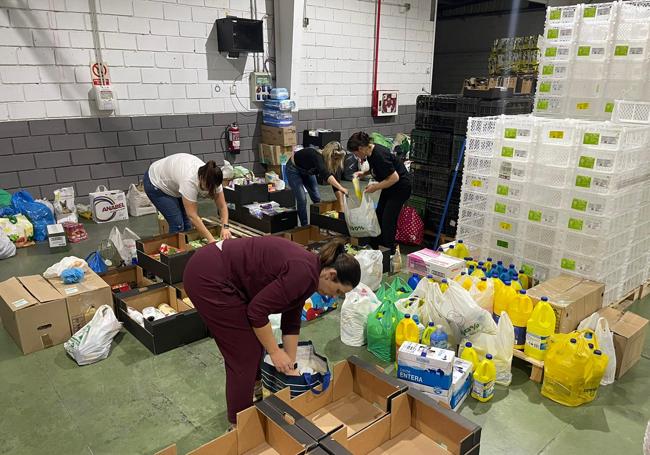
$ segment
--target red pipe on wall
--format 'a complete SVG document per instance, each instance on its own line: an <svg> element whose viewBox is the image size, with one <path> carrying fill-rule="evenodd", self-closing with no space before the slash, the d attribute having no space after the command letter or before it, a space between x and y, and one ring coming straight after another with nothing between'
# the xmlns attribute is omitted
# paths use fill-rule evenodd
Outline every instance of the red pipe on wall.
<svg viewBox="0 0 650 455"><path fill-rule="evenodd" d="M373 79L372 100L371 104L372 110L372 115L377 117L378 111L377 82L378 72L378 56L379 48L380 28L381 6L381 0L377 0L376 17L375 44L375 50L373 64Z"/></svg>

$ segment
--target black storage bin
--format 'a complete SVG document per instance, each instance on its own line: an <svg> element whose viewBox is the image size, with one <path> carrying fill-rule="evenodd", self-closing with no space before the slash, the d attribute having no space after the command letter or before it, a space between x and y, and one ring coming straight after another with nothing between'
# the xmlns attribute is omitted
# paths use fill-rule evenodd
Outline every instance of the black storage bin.
<svg viewBox="0 0 650 455"><path fill-rule="evenodd" d="M235 189L224 188L224 195L227 202L233 204L238 207L238 206L250 204L256 202L261 203L269 201L268 185L264 183L253 183L248 185L235 185Z"/></svg>
<svg viewBox="0 0 650 455"><path fill-rule="evenodd" d="M270 201L278 203L282 207L290 207L292 208L296 206L296 202L294 192L290 189L285 189L285 190L270 192L268 193Z"/></svg>
<svg viewBox="0 0 650 455"><path fill-rule="evenodd" d="M448 167L443 167L428 165L413 162L411 166L413 187L412 191L414 195L429 198L434 198L443 199L446 197L448 188L450 171Z"/></svg>
<svg viewBox="0 0 650 455"><path fill-rule="evenodd" d="M303 130L303 145L305 148L309 147L313 147L321 149L330 142L334 141L339 142L341 141L341 132L337 131L317 131L315 136L310 135L310 130Z"/></svg>
<svg viewBox="0 0 650 455"><path fill-rule="evenodd" d="M298 223L296 210L291 210L271 216L263 214L261 219L254 216L250 212L246 207L241 206L231 213L231 218L235 221L245 225L255 230L265 233L276 233L292 229L296 227Z"/></svg>
<svg viewBox="0 0 650 455"><path fill-rule="evenodd" d="M440 200L429 200L427 203L427 208L424 222L425 224L425 228L437 232L443 213L445 202ZM458 204L454 204L450 202L443 226L442 233L450 236L454 236L456 232L456 228L458 217Z"/></svg>
<svg viewBox="0 0 650 455"><path fill-rule="evenodd" d="M431 164L448 167L449 166L453 136L448 132L430 131L414 129L411 133L412 145L410 155L411 160L418 163Z"/></svg>
<svg viewBox="0 0 650 455"><path fill-rule="evenodd" d="M459 97L457 100L457 106L456 113L464 113L470 116L474 116L478 113L478 109L480 101L480 98L464 97Z"/></svg>

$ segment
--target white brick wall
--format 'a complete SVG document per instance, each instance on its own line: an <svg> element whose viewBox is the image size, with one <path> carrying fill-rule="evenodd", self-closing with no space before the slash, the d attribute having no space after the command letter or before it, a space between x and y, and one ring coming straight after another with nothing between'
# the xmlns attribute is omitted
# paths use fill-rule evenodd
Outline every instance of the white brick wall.
<svg viewBox="0 0 650 455"><path fill-rule="evenodd" d="M254 69L253 54L249 54L245 65L235 65L221 56L206 56L206 42L213 31L215 19L231 15L250 18L250 0L97 0L97 22L103 58L108 64L118 100L117 115L206 113L243 110L237 100L230 102L230 86L235 78L240 98L248 94L248 73ZM96 59L88 0L30 0L18 1L0 0L0 120L70 117L97 115L87 99L91 87L89 64ZM269 30L273 15L272 1L257 0L258 17L266 16L265 38L267 53L273 54L272 34ZM232 69L244 66L244 76Z"/></svg>
<svg viewBox="0 0 650 455"><path fill-rule="evenodd" d="M357 107L370 106L372 85L372 61L374 53L375 3L363 0L308 0L306 13L310 23L303 37L301 87L299 105L303 108L344 107ZM423 93L422 89L430 92L434 36L434 24L429 20L432 0L412 0L412 7L408 13L396 6L388 5L382 7L379 58L378 89L395 89L400 91L400 101L402 105L415 104L416 97Z"/></svg>

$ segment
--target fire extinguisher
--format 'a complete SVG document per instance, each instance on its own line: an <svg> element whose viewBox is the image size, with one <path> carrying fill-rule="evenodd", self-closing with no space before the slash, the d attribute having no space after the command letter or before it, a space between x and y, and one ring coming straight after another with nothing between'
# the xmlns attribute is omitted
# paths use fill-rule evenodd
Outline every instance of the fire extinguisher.
<svg viewBox="0 0 650 455"><path fill-rule="evenodd" d="M240 154L240 130L238 125L235 121L226 128L227 144L227 148L230 153L236 154Z"/></svg>

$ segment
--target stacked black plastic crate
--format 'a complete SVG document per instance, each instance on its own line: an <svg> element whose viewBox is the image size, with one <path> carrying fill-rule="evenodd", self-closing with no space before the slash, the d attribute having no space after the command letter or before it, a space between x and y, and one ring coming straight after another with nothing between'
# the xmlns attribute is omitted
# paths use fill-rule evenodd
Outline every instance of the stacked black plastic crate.
<svg viewBox="0 0 650 455"><path fill-rule="evenodd" d="M531 96L516 96L502 99L488 100L457 95L422 95L417 97L415 129L411 131L412 147L410 156L413 179L413 195L409 203L419 211L425 223L426 230L435 232L439 227L446 199L452 180L453 174L466 134L468 118L473 117L506 114L526 114L532 112L533 100ZM451 236L455 236L462 181L462 164L456 180L441 233Z"/></svg>

